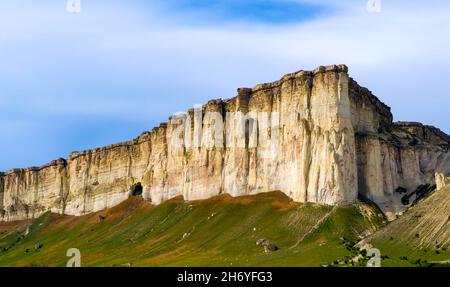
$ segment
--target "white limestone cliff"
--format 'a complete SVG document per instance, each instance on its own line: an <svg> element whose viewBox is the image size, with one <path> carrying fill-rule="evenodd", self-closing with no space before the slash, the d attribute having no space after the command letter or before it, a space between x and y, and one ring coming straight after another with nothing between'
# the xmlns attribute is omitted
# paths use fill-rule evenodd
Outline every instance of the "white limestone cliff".
<svg viewBox="0 0 450 287"><path fill-rule="evenodd" d="M143 186L143 196L155 205L177 196L183 196L185 200L204 199L224 193L235 196L280 190L297 202L313 202L332 205L353 203L366 198L378 204L390 219L404 210L416 199L433 188L436 170L450 175L450 137L437 129L415 123L393 123L390 108L349 77L346 65L318 67L313 72L301 71L286 75L277 82L239 89L236 97L225 100L212 100L200 108L190 110L185 114L173 116L165 123L131 141L93 150L72 153L67 160L60 159L40 168L17 169L0 174L0 207L2 220L9 221L36 217L47 211L72 215L81 215L111 207L128 198L138 182Z"/></svg>

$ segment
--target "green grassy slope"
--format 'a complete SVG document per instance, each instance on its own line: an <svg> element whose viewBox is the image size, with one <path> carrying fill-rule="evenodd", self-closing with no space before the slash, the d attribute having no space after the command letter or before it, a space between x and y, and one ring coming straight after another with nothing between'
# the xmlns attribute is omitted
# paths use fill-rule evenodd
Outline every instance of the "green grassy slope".
<svg viewBox="0 0 450 287"><path fill-rule="evenodd" d="M364 241L379 249L383 255L389 257L384 260L384 266L427 266L431 265L450 266L450 186L434 192L411 208L402 216L368 238Z"/></svg>
<svg viewBox="0 0 450 287"><path fill-rule="evenodd" d="M63 216L48 213L31 222L2 224L0 228L0 266L65 266L67 261L66 252L70 248L78 248L81 252L82 266L120 266L125 264L135 266L318 266L332 262L338 259L353 256L348 247L348 242L356 242L364 236L378 229L382 224L383 219L376 210L366 205L355 205L336 208L311 204L295 204L280 191L263 194L235 198L225 195L202 201L184 202L179 197L157 206L152 206L138 197L133 197L118 206L108 210L80 217ZM261 246L256 246L256 241L261 238L268 239L279 247L278 251L266 254ZM36 250L35 245L43 246ZM99 220L100 215L106 219Z"/></svg>

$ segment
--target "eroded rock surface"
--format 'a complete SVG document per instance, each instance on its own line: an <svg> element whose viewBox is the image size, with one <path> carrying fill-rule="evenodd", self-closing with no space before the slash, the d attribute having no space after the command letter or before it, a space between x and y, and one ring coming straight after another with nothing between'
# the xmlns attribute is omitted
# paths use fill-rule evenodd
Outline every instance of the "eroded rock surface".
<svg viewBox="0 0 450 287"><path fill-rule="evenodd" d="M238 89L236 98L213 100L199 108L171 117L169 121L131 141L93 150L72 153L67 160L59 159L44 167L11 170L0 174L0 205L2 220L9 221L36 217L47 211L72 215L82 215L116 205L136 193L136 185L141 188L142 196L156 204L181 195L186 200L204 199L224 193L235 196L280 190L297 202L313 202L332 205L354 203L360 198L370 199L392 218L435 185L435 171L450 175L450 137L438 129L416 123L393 123L390 108L349 77L346 65L318 67L313 71L301 71L286 75L276 82Z"/></svg>
<svg viewBox="0 0 450 287"><path fill-rule="evenodd" d="M441 190L442 189L448 185L450 184L450 177L446 177L445 174L439 172L435 174L437 190Z"/></svg>

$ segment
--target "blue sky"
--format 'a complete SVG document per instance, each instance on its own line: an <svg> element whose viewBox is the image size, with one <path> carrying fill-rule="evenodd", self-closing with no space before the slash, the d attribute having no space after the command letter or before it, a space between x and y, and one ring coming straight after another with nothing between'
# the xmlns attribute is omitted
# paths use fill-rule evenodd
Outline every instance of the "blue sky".
<svg viewBox="0 0 450 287"><path fill-rule="evenodd" d="M66 10L66 0L0 0L0 123L2 127L0 141L0 170L41 165L59 157L66 157L71 151L92 148L130 139L166 120L169 115L214 98L228 98L234 96L237 88L280 79L283 74L301 69L311 69L320 65L344 63L349 66L351 75L361 84L367 87L392 108L396 120L418 121L436 126L450 134L448 111L450 97L447 85L450 74L450 3L445 1L382 1L381 13L368 13L365 0L330 1L308 0L213 1L209 0L153 1L81 0L81 13L70 14Z"/></svg>

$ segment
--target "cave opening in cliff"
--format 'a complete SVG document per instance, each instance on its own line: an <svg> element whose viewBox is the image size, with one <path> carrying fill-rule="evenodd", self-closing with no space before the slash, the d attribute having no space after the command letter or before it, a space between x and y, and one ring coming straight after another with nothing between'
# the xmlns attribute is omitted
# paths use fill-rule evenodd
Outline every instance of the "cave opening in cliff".
<svg viewBox="0 0 450 287"><path fill-rule="evenodd" d="M137 196L142 195L143 191L143 188L140 182L139 182L135 184L131 187L131 192L132 196Z"/></svg>

